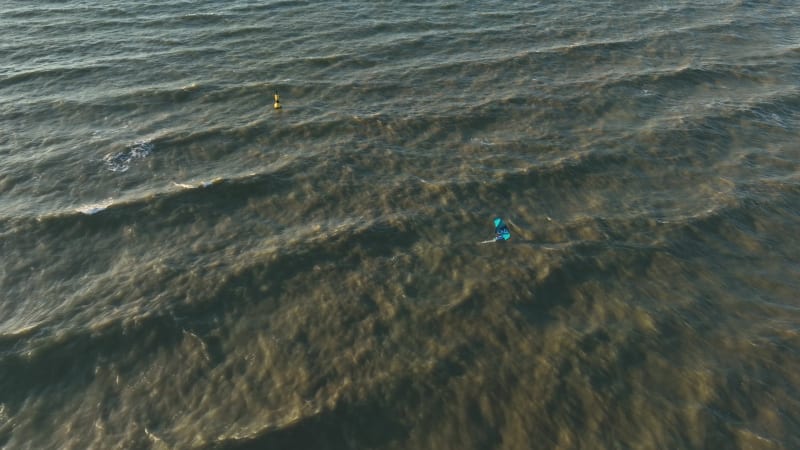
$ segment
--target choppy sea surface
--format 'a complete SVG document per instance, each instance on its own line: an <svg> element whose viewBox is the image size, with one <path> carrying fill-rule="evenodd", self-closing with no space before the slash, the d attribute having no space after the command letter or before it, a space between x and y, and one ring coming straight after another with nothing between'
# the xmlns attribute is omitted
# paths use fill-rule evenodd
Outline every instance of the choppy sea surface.
<svg viewBox="0 0 800 450"><path fill-rule="evenodd" d="M1 0L0 16L0 447L11 449L163 448L188 449L800 449L800 8L796 1L448 1L19 1ZM495 215L507 221L513 238L504 244L479 244L493 237ZM284 109L271 107L277 89Z"/></svg>

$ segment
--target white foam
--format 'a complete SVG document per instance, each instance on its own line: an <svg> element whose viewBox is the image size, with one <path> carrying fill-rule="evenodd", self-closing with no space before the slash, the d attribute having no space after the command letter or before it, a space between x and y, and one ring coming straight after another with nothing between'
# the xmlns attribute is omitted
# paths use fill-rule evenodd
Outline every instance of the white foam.
<svg viewBox="0 0 800 450"><path fill-rule="evenodd" d="M196 184L181 183L173 181L173 185L186 189L202 188L206 188L223 182L225 180L221 177L217 177L210 180L204 181L206 180L200 181Z"/></svg>
<svg viewBox="0 0 800 450"><path fill-rule="evenodd" d="M120 152L114 153L110 153L104 156L103 160L106 164L107 168L113 172L124 172L128 170L133 160L145 158L150 155L154 148L154 144L148 140L143 140L141 141L137 141L130 147Z"/></svg>
<svg viewBox="0 0 800 450"><path fill-rule="evenodd" d="M106 209L114 203L112 198L107 199L99 202L83 205L78 207L77 211L87 215L93 215Z"/></svg>

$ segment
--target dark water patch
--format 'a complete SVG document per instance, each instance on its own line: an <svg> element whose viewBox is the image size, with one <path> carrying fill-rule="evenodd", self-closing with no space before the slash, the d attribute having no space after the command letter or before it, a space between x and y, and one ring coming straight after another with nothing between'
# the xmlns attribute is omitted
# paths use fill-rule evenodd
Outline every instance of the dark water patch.
<svg viewBox="0 0 800 450"><path fill-rule="evenodd" d="M605 242L589 242L573 246L565 257L538 275L535 285L531 287L532 296L522 297L515 306L526 319L539 326L546 325L549 321L558 319L559 315L551 311L555 308L568 310L574 300L574 290L587 283L602 282L609 279L633 281L647 273L656 253L661 251L657 249L617 249L611 250Z"/></svg>
<svg viewBox="0 0 800 450"><path fill-rule="evenodd" d="M0 89L20 89L20 85L34 83L40 86L47 86L56 83L69 83L89 78L88 75L94 76L104 72L110 73L113 69L110 65L93 65L91 66L77 67L61 66L63 67L41 68L35 69L7 76L0 80ZM6 98L14 96L4 95Z"/></svg>
<svg viewBox="0 0 800 450"><path fill-rule="evenodd" d="M685 403L698 405L693 417L703 425L699 428L687 418L680 419L687 431L707 430L701 435L702 440L686 439L693 445L755 445L767 448L782 448L793 445L794 437L772 435L775 429L786 429L798 421L792 414L785 414L777 398L793 398L792 394L787 395L786 386L793 383L794 374L774 365L790 356L786 349L762 349L757 357L748 350L754 344L750 342L734 343L722 336L729 336L732 327L742 330L757 327L753 322L730 316L719 298L709 296L695 301L694 305L681 308L675 315L661 315L657 322L666 349L683 352L682 363L673 362L674 369L698 381L692 397L680 396ZM676 382L656 378L648 381L661 384L665 389L676 392L685 390L673 386Z"/></svg>
<svg viewBox="0 0 800 450"><path fill-rule="evenodd" d="M169 317L152 316L132 326L118 322L109 324L98 330L81 330L73 333L67 332L57 336L51 335L45 338L34 335L30 346L17 344L17 349L12 353L5 352L0 359L1 372L0 385L5 393L4 400L16 412L30 396L42 395L52 390L62 390L73 393L75 389L82 389L92 382L97 365L113 362L120 371L127 372L144 357L155 348L172 345L181 337L181 331Z"/></svg>
<svg viewBox="0 0 800 450"><path fill-rule="evenodd" d="M427 448L433 444L423 444L426 435L434 428L441 426L453 445L466 444L466 448L478 448L499 441L498 433L490 426L481 426L485 414L484 405L479 398L481 389L476 389L464 399L457 384L462 377L474 369L473 362L482 352L460 342L434 363L422 370L406 369L388 378L375 382L368 382L366 386L342 397L336 406L321 413L280 429L262 431L256 436L229 442L222 442L211 448L255 448L273 445L293 447L317 443L317 435L324 438L323 448L384 448L410 441L416 443L418 448ZM457 420L465 420L462 425L471 423L475 427L459 428L466 436L455 436L449 428L454 425L450 418L455 408ZM348 411L375 412L358 417L352 417ZM408 415L409 411L423 411L418 417ZM471 343L480 347L480 340L472 338ZM351 428L354 423L359 425L358 429Z"/></svg>
<svg viewBox="0 0 800 450"><path fill-rule="evenodd" d="M432 388L420 387L411 378L400 377L384 386L364 398L341 400L334 408L322 412L314 416L302 418L295 423L277 429L261 431L258 435L240 439L230 439L212 444L205 448L217 450L240 450L278 448L307 448L330 449L361 448L382 448L399 443L406 439L413 424L404 416L403 411L416 408L428 396L434 394Z"/></svg>
<svg viewBox="0 0 800 450"><path fill-rule="evenodd" d="M260 436L217 443L207 448L213 449L231 449L304 448L331 449L354 448L377 448L388 443L399 441L406 435L408 426L399 422L398 418L387 411L385 403L382 399L374 404L361 405L357 404L341 406L329 412L325 412L313 417L303 419L292 425L273 431L265 432Z"/></svg>
<svg viewBox="0 0 800 450"><path fill-rule="evenodd" d="M6 367L2 384L18 394L6 400L15 410L24 399L43 395L51 389L58 388L65 403L70 401L70 393L78 392L98 382L91 375L99 369L110 367L123 379L130 380L147 364L148 356L170 351L185 339L185 332L196 337L211 365L228 364L219 336L229 333L220 324L256 307L262 312L285 306L282 292L292 285L297 275L312 272L312 268L329 262L343 270L383 254L392 255L396 248L407 246L416 238L409 233L406 242L401 238L404 232L391 225L375 224L350 233L345 232L332 239L316 241L294 249L281 251L272 258L233 268L220 278L220 267L205 274L188 274L179 266L166 271L161 270L142 281L141 289L113 294L127 298L122 304L134 305L139 297L158 299L149 306L150 313L136 317L119 318L101 326L53 336L37 335L24 344L18 344L14 353L6 355L0 363ZM391 236L383 249L372 244L383 236ZM172 285L171 293L159 293L159 286ZM54 399L51 408L60 401ZM362 246L361 241L370 243ZM62 325L61 330L70 328Z"/></svg>
<svg viewBox="0 0 800 450"><path fill-rule="evenodd" d="M769 207L769 201L757 202L744 198L732 205L723 207L707 214L697 216L688 220L674 230L683 236L670 236L671 249L683 258L697 258L714 260L712 254L724 260L733 257L741 263L752 261L748 247L750 242L768 239L762 224L777 217L781 217L786 211L781 207ZM777 233L776 237L780 238L781 234Z"/></svg>

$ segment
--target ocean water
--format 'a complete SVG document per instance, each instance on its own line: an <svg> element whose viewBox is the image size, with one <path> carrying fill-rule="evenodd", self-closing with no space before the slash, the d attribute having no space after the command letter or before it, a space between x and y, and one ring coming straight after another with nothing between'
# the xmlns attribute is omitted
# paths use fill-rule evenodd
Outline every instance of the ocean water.
<svg viewBox="0 0 800 450"><path fill-rule="evenodd" d="M11 449L578 449L800 449L800 8L796 1L400 1L0 1L0 447ZM495 215L506 219L513 237L508 243L490 245ZM274 90L280 92L283 110L271 108Z"/></svg>

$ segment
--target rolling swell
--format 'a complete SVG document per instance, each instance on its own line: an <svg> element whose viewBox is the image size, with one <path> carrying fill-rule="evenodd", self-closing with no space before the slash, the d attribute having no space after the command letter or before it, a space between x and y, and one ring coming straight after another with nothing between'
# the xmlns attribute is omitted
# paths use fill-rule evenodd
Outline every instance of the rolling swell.
<svg viewBox="0 0 800 450"><path fill-rule="evenodd" d="M693 344L672 338L688 327L695 333L710 336L722 327L705 302L669 306L676 313L653 325L647 318L641 325L622 319L608 330L593 329L568 337L551 328L567 311L578 312L572 305L590 301L574 294L619 275L631 280L644 277L662 263L665 253L645 251L612 256L615 264L607 265L609 252L601 244L577 249L531 287L514 284L509 296L518 300L510 304L521 313L488 335L480 334L488 330L479 324L505 315L497 313L510 306L500 301L488 301L481 295L469 296L455 307L448 308L442 315L470 319L458 333L447 333L447 324L435 315L419 324L421 330L433 325L445 336L460 336L429 370L410 371L387 380L355 397L342 396L336 406L283 427L264 430L245 438L229 439L213 444L209 448L256 448L267 445L300 446L326 442L333 446L385 446L398 439L421 446L419 429L442 427L441 442L471 443L477 446L499 445L501 433L519 427L518 418L504 414L498 405L510 405L532 397L542 400L542 408L528 409L525 421L544 423L535 439L553 444L560 442L559 431L566 428L575 431L581 442L611 442L608 435L601 433L587 416L588 411L600 404L612 405L604 420L622 419L625 406L635 398L628 385L611 382L615 374L640 373L653 383L664 383L664 377L645 369L646 355L658 354L665 358L684 359L686 365L668 372L693 376ZM728 407L713 400L699 417L704 426L718 429L719 433L703 436L688 432L659 437L668 445L704 446L727 442L736 434L736 423L748 415L720 417L714 412ZM475 372L491 363L485 357L492 349L509 347L519 360L512 364L493 364L489 376L474 376ZM596 400L575 397L575 384L585 380L604 395ZM548 345L542 342L560 342L559 353L550 360L526 363L526 358L545 352ZM417 419L398 420L406 409L427 411ZM751 383L747 376L721 383L733 390L737 382ZM444 416L438 413L453 406L464 416ZM474 429L464 426L473 421L492 425L487 428ZM569 418L564 423L548 419L556 416ZM398 389L406 392L400 399L391 394ZM481 392L492 392L491 402L487 402ZM681 393L684 388L673 382L671 386ZM599 354L609 354L609 359L597 359ZM657 308L657 302L649 302L648 308ZM672 407L667 407L667 414L676 414ZM532 331L527 323L531 321L536 328ZM634 439L625 443L635 445L638 441ZM385 427L383 434L373 431ZM605 307L595 306L599 313ZM536 384L547 384L539 390Z"/></svg>
<svg viewBox="0 0 800 450"><path fill-rule="evenodd" d="M797 15L788 3L642 4L627 10L614 3L350 2L325 6L303 2L112 2L103 5L19 4L0 13L9 41L0 48L12 63L0 77L0 193L0 445L11 448L482 448L796 448L798 367L796 226L800 201L797 174ZM512 241L490 245L493 216L502 216L511 229ZM283 110L271 109L273 89L280 91Z"/></svg>
<svg viewBox="0 0 800 450"><path fill-rule="evenodd" d="M669 372L676 376L693 376L693 357L699 353L695 340L676 341L674 336L684 335L687 329L711 337L723 326L707 308L710 303L695 304L693 293L684 298L690 302L682 306L654 299L645 306L666 305L674 312L657 322L653 332L646 318L640 326L623 320L609 331L592 330L572 335L558 332L558 318L565 321L568 310L574 320L589 320L590 315L574 305L600 305L581 294L623 276L621 283L646 277L665 263L663 250L611 251L602 243L575 246L530 285L517 275L507 284L495 277L507 294L486 303L482 291L492 285L492 277L441 314L454 318L473 317L465 323L447 326L434 315L417 323L420 330L438 329L440 334L457 340L438 356L434 365L391 373L364 389L344 391L320 410L241 436L212 439L207 448L258 448L267 445L302 446L326 442L332 446L383 446L398 441L424 446L426 431L435 426L443 429L432 446L454 441L466 445L497 445L501 438L492 429L505 430L517 439L526 439L513 431L539 421L538 439L556 444L567 427L583 439L612 444L611 437L597 432L588 412L600 404L616 405L604 420L620 419L636 396L632 386L609 383L615 373L641 373L650 384L664 383L668 377L646 370L645 355L659 354L661 359L684 359L683 367ZM341 261L341 255L351 248L382 241L383 231L367 228L353 239L347 238L330 249L324 243L265 265L256 264L236 273L214 293L204 295L212 301L199 309L175 307L171 319L147 318L124 332L116 325L103 332L110 339L120 338L144 348L127 350L124 354L149 354L187 339L177 328L198 337L213 363L227 365L224 334L214 329L223 317L238 317L267 300L266 310L258 309L262 314L275 314L286 302L273 303L293 290L293 278L320 266L323 273L333 269L332 277L381 254L387 256L412 245L418 232L409 235L410 241L387 245L386 250ZM718 429L718 433L704 437L691 433L658 436L668 445L713 445L731 440L738 422L752 416L753 404L727 404L724 400L712 398L699 417L704 427ZM759 378L754 365L747 374L719 380L725 390L748 389L751 396L759 392L751 380ZM523 423L494 405L526 405L522 399L543 398L542 407L528 410ZM591 400L575 396L575 386L586 379L603 397ZM487 359L486 355L507 353L497 350L510 345L522 363ZM162 424L157 434L166 442L177 445L185 438ZM562 343L547 363L525 363L526 357L535 362L553 341ZM81 344L83 337L71 344L99 358L107 356L99 345ZM36 378L42 361L10 373ZM512 322L487 330L485 324L504 316L508 307ZM436 291L406 290L420 301ZM476 422L492 425L464 433L467 424ZM88 377L89 369L79 367L63 370ZM261 286L266 278L284 280L264 290ZM428 411L418 418L411 418L403 412L410 410ZM668 405L666 412L680 420L680 410ZM785 384L791 380L786 373L771 379ZM494 391L493 402L487 403L481 392ZM673 382L667 385L681 393L686 388ZM441 414L454 407L465 415ZM741 411L721 417L714 411ZM394 236L402 231L391 227L385 231ZM127 369L122 364L118 370L124 378ZM642 337L660 337L640 344ZM609 359L598 360L598 355L610 353ZM551 417L567 417L566 422L554 421ZM691 391L678 397L691 399ZM711 224L700 223L693 226L704 228ZM498 367L485 373L485 367ZM617 228L606 222L605 228Z"/></svg>
<svg viewBox="0 0 800 450"><path fill-rule="evenodd" d="M211 220L220 215L224 215L243 207L253 198L270 194L279 194L291 188L291 171L284 167L277 170L258 174L246 174L238 178L225 179L221 178L198 182L188 187L171 185L162 192L111 202L105 210L96 215L83 213L79 210L70 210L41 216L27 222L27 226L36 227L36 233L54 234L71 229L96 228L91 231L100 231L104 228L113 229L129 224L134 224L140 220L144 225L147 221L142 218L159 216L177 221L172 224L179 225L190 222L200 216L204 216ZM176 211L193 215L172 214ZM22 223L21 219L13 222Z"/></svg>
<svg viewBox="0 0 800 450"><path fill-rule="evenodd" d="M228 366L232 363L220 347L225 330L218 325L257 306L261 315L283 306L280 293L291 285L294 276L308 271L314 266L334 264L344 268L366 257L374 257L401 245L395 241L382 250L372 245L362 247L362 243L374 242L376 236L391 235L396 238L403 232L384 225L362 227L362 231L337 233L332 240L310 241L309 245L270 257L269 261L257 261L244 266L229 262L231 269L217 282L199 277L194 273L184 273L179 269L166 273L158 270L160 280L149 280L142 283L154 286L162 285L185 286L184 298L166 298L152 288L128 293L126 297L134 296L150 297L149 313L142 315L133 311L104 324L59 333L55 337L44 331L22 339L5 348L0 364L4 369L0 384L10 392L17 392L20 396L10 396L4 400L12 411L16 411L23 399L35 393L57 388L69 392L84 390L91 384L99 369L113 360L111 368L117 377L127 378L147 364L150 356L185 343L186 335L193 336L199 343L197 350L213 365ZM50 403L56 409L72 401L68 396L61 396ZM348 261L338 257L350 248L360 249ZM272 284L265 289L263 281L268 278L286 281ZM125 303L131 307L140 302L136 298L127 298ZM202 285L213 286L211 293L196 284L202 278ZM118 359L115 354L129 355L123 360Z"/></svg>

